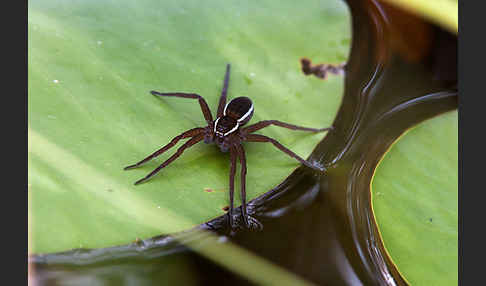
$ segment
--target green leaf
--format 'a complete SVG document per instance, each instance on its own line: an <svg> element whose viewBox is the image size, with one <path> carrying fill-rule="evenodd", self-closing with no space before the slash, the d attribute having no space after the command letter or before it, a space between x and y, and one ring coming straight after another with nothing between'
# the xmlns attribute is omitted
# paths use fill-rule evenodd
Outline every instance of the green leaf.
<svg viewBox="0 0 486 286"><path fill-rule="evenodd" d="M349 51L351 32L349 13L343 1L310 1L303 5L297 5L292 1L260 1L250 4L237 1L143 1L29 1L28 30L28 133L29 253L55 252L75 248L97 248L123 244L161 234L184 230L226 213L223 208L228 205L229 158L213 145L197 144L148 182L135 187L133 183L147 174L169 157L177 147L138 169L123 172L123 167L139 161L185 130L206 124L195 100L172 98L157 98L149 94L149 90L195 92L205 97L214 114L222 85L226 63L233 64L228 97L249 96L255 103L255 115L249 124L265 119L274 119L309 127L326 127L331 124L340 104L343 91L343 77L331 75L325 80L303 75L299 61L301 57L308 57L315 63L345 63ZM300 164L268 143L245 143L248 164L247 197L252 199L277 185ZM304 158L326 134L312 134L275 127L269 127L259 133L272 136ZM234 199L239 205L239 194Z"/></svg>
<svg viewBox="0 0 486 286"><path fill-rule="evenodd" d="M384 157L377 168L372 184L372 194L374 213L386 248L399 270L412 285L457 285L458 281L457 267L458 233L458 115L456 110L426 121L412 129L398 140Z"/></svg>

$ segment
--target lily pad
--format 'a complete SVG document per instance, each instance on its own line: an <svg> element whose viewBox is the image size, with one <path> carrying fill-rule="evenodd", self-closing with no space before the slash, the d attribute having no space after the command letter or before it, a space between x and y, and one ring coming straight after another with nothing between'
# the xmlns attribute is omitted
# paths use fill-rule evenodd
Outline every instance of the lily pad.
<svg viewBox="0 0 486 286"><path fill-rule="evenodd" d="M386 2L425 18L448 30L452 33L458 34L458 0L434 0L430 1L410 0L383 0L381 1Z"/></svg>
<svg viewBox="0 0 486 286"><path fill-rule="evenodd" d="M380 232L386 248L402 275L413 285L458 285L458 258L457 254L458 246L458 124L457 110L426 121L413 128L396 142L382 160L376 170L372 184L373 207Z"/></svg>
<svg viewBox="0 0 486 286"><path fill-rule="evenodd" d="M226 62L232 65L228 97L249 96L255 104L255 115L249 124L265 119L274 119L310 127L326 127L331 124L340 104L343 91L343 76L330 75L326 80L304 75L300 69L300 58L307 57L315 63L341 63L346 61L350 46L351 31L349 11L343 1L309 1L303 5L290 1L260 1L252 3L237 1L143 1L35 1L29 1L28 30L28 137L29 253L55 252L76 248L97 248L123 244L161 234L184 230L225 213L223 208L229 204L228 191L229 158L213 145L198 144L185 152L181 157L148 182L137 186L132 184L147 174L169 157L178 147L137 169L124 172L123 167L138 161L162 146L186 129L206 125L197 102L189 99L160 99L149 94L149 90L194 92L204 96L214 113L222 85ZM250 143L245 145L248 165L247 198L252 199L277 185L300 164L269 144ZM269 127L259 133L272 136L304 158L326 134L312 134L275 127ZM234 199L239 203L238 193Z"/></svg>

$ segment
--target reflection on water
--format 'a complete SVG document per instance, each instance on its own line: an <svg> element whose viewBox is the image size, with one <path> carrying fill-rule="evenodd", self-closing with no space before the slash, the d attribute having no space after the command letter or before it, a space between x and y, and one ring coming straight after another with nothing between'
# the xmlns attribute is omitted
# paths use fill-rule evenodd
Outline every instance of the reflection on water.
<svg viewBox="0 0 486 286"><path fill-rule="evenodd" d="M457 90L453 89L457 82L454 63L456 38L426 23L429 34L435 35L425 50L407 57L407 49L397 48L396 29L391 34L394 18L375 2L366 0L348 0L352 15L353 39L350 57L345 69L345 94L332 131L318 145L309 159L328 166L328 171L320 176L305 168L297 169L279 186L251 202L248 210L265 226L262 232L241 231L231 237L231 241L315 283L327 285L407 285L391 262L379 237L371 208L370 183L373 172L382 156L396 138L413 125L444 112L457 108ZM41 284L138 285L166 283L182 285L205 284L249 284L246 280L233 274L185 248L169 237L151 239L127 246L96 250L84 250L31 258L35 266L34 280ZM226 217L220 217L199 227L215 231L223 236L228 233Z"/></svg>

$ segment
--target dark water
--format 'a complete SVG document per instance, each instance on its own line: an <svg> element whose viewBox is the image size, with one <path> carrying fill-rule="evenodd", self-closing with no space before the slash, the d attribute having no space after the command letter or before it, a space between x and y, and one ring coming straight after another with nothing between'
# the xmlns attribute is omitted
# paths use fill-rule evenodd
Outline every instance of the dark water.
<svg viewBox="0 0 486 286"><path fill-rule="evenodd" d="M392 30L399 26L404 16L369 0L348 0L352 16L353 37L350 57L345 69L345 92L342 104L333 125L334 129L321 141L308 159L319 162L330 169L321 176L305 168L298 169L276 188L251 202L248 211L265 226L262 232L238 231L230 240L256 254L312 282L322 285L407 285L387 256L378 234L371 208L370 184L373 172L381 158L389 147L404 131L426 119L457 108L457 38L430 24L421 22L415 26L411 25L412 32ZM32 281L40 285L184 285L219 284L246 285L251 283L166 237L160 237L125 246L96 250L78 250L61 254L31 257ZM220 217L199 227L224 235L228 233L226 217ZM414 47L403 48L396 37L398 33ZM426 35L426 42L420 43L409 35Z"/></svg>

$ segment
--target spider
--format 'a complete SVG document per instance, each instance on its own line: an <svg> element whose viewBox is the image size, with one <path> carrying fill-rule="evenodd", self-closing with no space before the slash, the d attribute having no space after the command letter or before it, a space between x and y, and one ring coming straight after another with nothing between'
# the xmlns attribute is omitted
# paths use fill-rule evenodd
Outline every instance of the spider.
<svg viewBox="0 0 486 286"><path fill-rule="evenodd" d="M207 125L206 127L197 127L186 131L173 138L169 143L137 163L123 168L127 170L138 167L168 150L176 144L179 140L189 138L175 153L145 177L135 182L135 186L151 178L161 170L175 160L187 149L203 140L206 144L215 143L221 151L230 153L229 195L230 205L228 214L230 227L233 228L233 214L234 180L236 171L237 157L241 165L241 214L245 224L249 229L246 200L246 175L247 171L245 151L241 143L245 141L250 142L269 142L288 155L306 166L324 172L324 168L312 164L285 147L275 139L259 134L253 134L254 132L270 125L274 125L294 130L299 130L313 132L320 132L332 129L332 127L318 129L298 126L275 120L264 120L249 126L242 128L252 117L254 110L253 102L247 97L236 97L226 104L229 78L230 74L230 64L227 64L224 80L217 111L217 116L214 121L211 112L204 98L198 94L177 92L169 93L162 93L155 91L151 91L152 95L157 96L178 97L194 99L198 100Z"/></svg>

